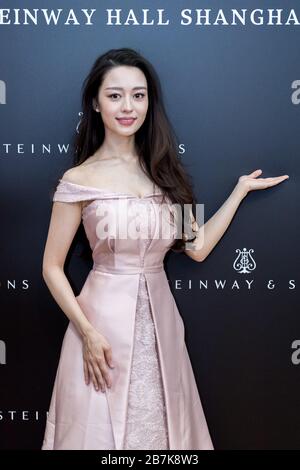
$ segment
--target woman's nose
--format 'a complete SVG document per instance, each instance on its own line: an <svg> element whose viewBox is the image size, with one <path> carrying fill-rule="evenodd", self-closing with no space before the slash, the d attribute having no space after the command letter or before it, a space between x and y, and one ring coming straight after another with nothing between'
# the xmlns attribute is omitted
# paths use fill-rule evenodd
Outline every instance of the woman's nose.
<svg viewBox="0 0 300 470"><path fill-rule="evenodd" d="M128 97L124 99L123 105L123 109L126 110L131 110L132 108L131 98L129 97Z"/></svg>

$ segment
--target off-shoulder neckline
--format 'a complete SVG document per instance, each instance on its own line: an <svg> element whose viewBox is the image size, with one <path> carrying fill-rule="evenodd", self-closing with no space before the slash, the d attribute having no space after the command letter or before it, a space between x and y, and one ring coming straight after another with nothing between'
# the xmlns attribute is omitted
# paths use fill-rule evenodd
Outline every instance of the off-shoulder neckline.
<svg viewBox="0 0 300 470"><path fill-rule="evenodd" d="M146 198L158 195L162 195L164 193L160 190L159 192L154 192L148 193L142 196L135 195L131 193L114 191L109 188L99 188L95 187L71 182L67 180L62 179L58 179L60 183L66 183L75 186L79 188L83 188L87 190L91 190L96 191L103 193L107 193L117 195L122 195L130 197L136 199L146 199Z"/></svg>

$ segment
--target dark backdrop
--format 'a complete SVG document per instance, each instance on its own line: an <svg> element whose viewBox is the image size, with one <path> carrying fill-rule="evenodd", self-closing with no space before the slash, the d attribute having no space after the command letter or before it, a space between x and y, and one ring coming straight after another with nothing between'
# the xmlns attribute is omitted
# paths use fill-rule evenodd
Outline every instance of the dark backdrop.
<svg viewBox="0 0 300 470"><path fill-rule="evenodd" d="M183 254L169 253L166 258L166 269L172 290L186 327L186 341L213 442L216 449L299 449L300 415L299 355L300 333L298 284L299 280L299 115L300 111L299 26L246 25L212 26L180 25L180 10L184 8L223 8L226 13L232 8L295 8L300 18L300 9L297 1L226 2L216 1L146 1L73 1L19 2L1 2L1 8L29 8L67 9L96 8L92 25L48 26L41 19L37 25L0 25L1 70L0 75L1 266L0 277L1 310L0 323L0 445L2 449L40 449L62 340L68 321L51 296L42 278L42 259L51 210L52 191L64 171L72 165L70 139L79 120L81 84L97 56L111 48L133 47L146 56L154 65L161 79L167 111L181 142L178 154L192 175L198 202L205 204L205 220L212 216L229 195L240 176L261 168L264 176L290 174L289 180L269 190L252 192L243 201L226 233L204 263L196 263ZM168 26L106 25L106 8L123 8L124 15L131 7L137 14L147 7L154 13L157 8L164 8L170 21ZM77 295L91 266L80 255L80 232L74 241L65 269ZM256 266L248 275L233 268L238 249L251 250Z"/></svg>

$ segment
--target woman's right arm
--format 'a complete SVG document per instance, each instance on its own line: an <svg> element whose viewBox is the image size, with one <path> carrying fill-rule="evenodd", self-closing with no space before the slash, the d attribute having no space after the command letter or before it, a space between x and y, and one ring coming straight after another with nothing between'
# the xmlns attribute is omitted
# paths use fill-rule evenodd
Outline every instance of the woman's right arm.
<svg viewBox="0 0 300 470"><path fill-rule="evenodd" d="M42 270L43 277L52 295L59 306L74 325L82 338L83 343L84 363L84 374L87 385L91 378L97 391L100 386L104 390L104 378L108 386L111 386L106 364L113 368L110 346L105 337L92 326L82 311L79 304L76 299L70 284L64 272L64 265L67 254L81 221L81 202L76 202L69 203L56 201L53 204L47 239L44 252Z"/></svg>

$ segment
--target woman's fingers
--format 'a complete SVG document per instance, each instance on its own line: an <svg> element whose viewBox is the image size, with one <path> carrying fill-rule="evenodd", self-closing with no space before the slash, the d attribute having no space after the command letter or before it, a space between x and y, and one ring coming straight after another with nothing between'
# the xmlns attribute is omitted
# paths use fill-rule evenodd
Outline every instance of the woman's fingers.
<svg viewBox="0 0 300 470"><path fill-rule="evenodd" d="M289 176L287 175L283 175L281 176L276 177L272 177L261 179L256 180L256 181L260 181L264 183L275 183L275 184L289 178Z"/></svg>
<svg viewBox="0 0 300 470"><path fill-rule="evenodd" d="M100 374L101 374L101 378L103 385L104 388L105 386L105 381L108 387L111 387L111 381L108 372L108 368L107 368L105 360L104 355L102 356L104 357L98 358L96 365L97 369L98 369Z"/></svg>
<svg viewBox="0 0 300 470"><path fill-rule="evenodd" d="M88 363L88 369L90 377L94 386L97 391L98 389L98 385L96 377L94 373L94 371L91 363Z"/></svg>
<svg viewBox="0 0 300 470"><path fill-rule="evenodd" d="M276 177L260 178L257 180L262 180L267 181L283 179L288 179L289 177L289 175L288 175L284 174L286 175L281 175ZM261 170L256 170L256 171L252 173L249 175L248 176L253 178L257 178L262 172Z"/></svg>
<svg viewBox="0 0 300 470"><path fill-rule="evenodd" d="M101 362L100 366L102 375L106 383L109 388L111 387L111 381L110 377L108 373L108 369L104 363L105 362Z"/></svg>
<svg viewBox="0 0 300 470"><path fill-rule="evenodd" d="M250 174L246 176L252 177L256 177L263 172L261 171L263 170L259 169L257 170L256 170Z"/></svg>
<svg viewBox="0 0 300 470"><path fill-rule="evenodd" d="M283 175L281 176L275 177L263 178L257 179L250 181L250 189L264 189L278 184L289 178L289 176L287 175Z"/></svg>
<svg viewBox="0 0 300 470"><path fill-rule="evenodd" d="M289 175L281 175L281 176L270 178L276 181L279 180L288 179L289 177Z"/></svg>
<svg viewBox="0 0 300 470"><path fill-rule="evenodd" d="M89 375L88 367L86 362L85 360L83 361L84 373L85 382L88 386L90 380Z"/></svg>
<svg viewBox="0 0 300 470"><path fill-rule="evenodd" d="M262 179L258 179L261 180L268 181L275 180L283 178L284 179L288 179L289 177L289 175L281 175L277 177L271 177ZM253 178L257 178L261 173L262 175L262 170L260 169L258 169L246 176Z"/></svg>
<svg viewBox="0 0 300 470"><path fill-rule="evenodd" d="M103 348L106 360L109 366L109 367L113 368L115 367L114 364L112 357L112 351L111 346L106 346L108 347Z"/></svg>
<svg viewBox="0 0 300 470"><path fill-rule="evenodd" d="M100 387L103 393L105 390L105 383L103 379L102 373L99 367L97 362L93 362L92 365L95 377L96 377L97 388L96 389L97 391Z"/></svg>
<svg viewBox="0 0 300 470"><path fill-rule="evenodd" d="M91 379L95 389L97 391L98 391L100 387L102 391L105 391L104 383L101 372L96 363L91 362L86 364L86 369L88 374Z"/></svg>
<svg viewBox="0 0 300 470"><path fill-rule="evenodd" d="M272 186L277 184L289 178L288 174L283 176L271 178L268 178L267 181L268 186Z"/></svg>

